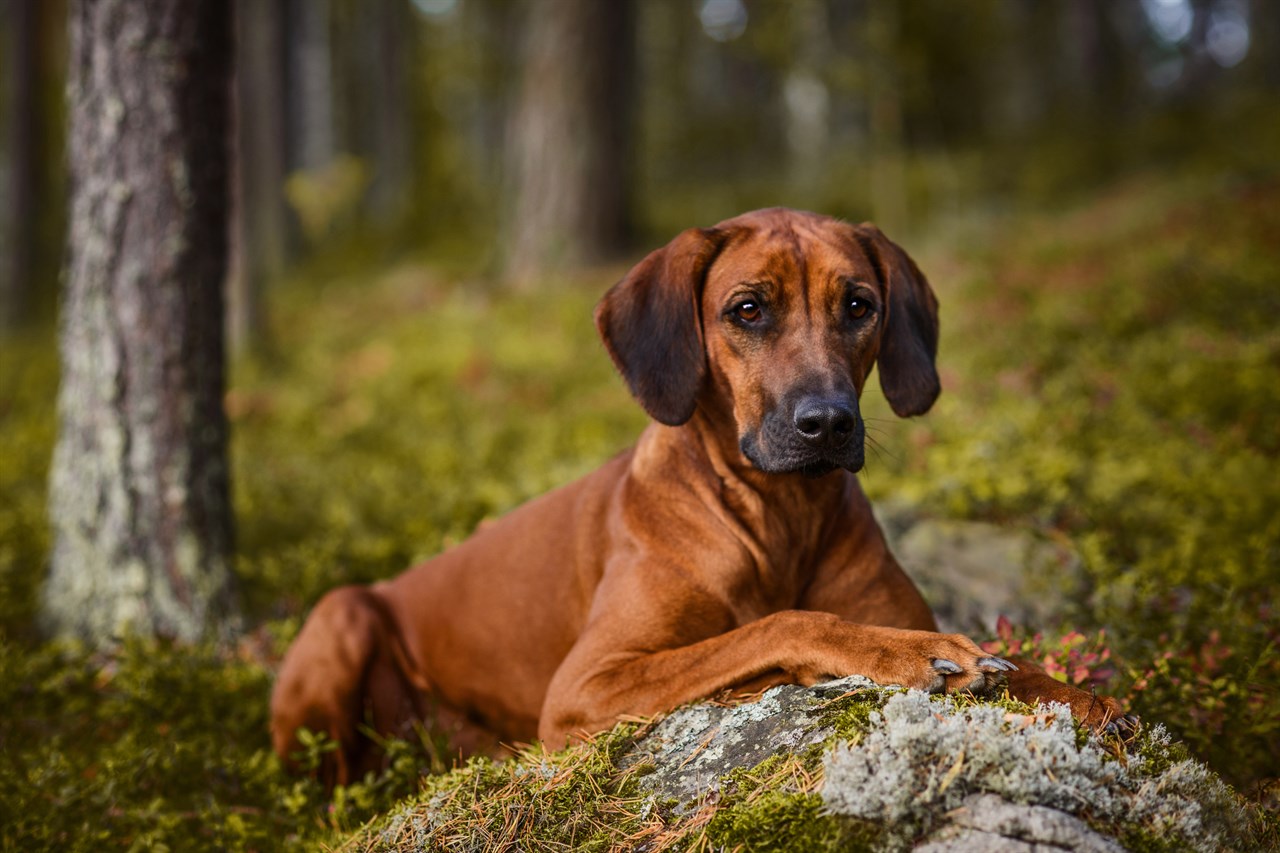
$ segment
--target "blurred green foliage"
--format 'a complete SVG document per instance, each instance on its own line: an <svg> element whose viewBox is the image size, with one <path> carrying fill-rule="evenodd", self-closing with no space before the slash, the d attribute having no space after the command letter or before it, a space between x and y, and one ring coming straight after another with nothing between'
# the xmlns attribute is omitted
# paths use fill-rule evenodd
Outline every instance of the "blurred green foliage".
<svg viewBox="0 0 1280 853"><path fill-rule="evenodd" d="M230 652L137 641L109 656L35 643L32 620L48 547L43 493L54 428L55 354L47 337L6 344L0 360L0 761L0 847L218 849L306 848L333 841L414 788L431 755L398 745L393 774L346 790L329 803L314 784L285 776L268 749L266 708L271 668L308 605L334 584L385 577L465 537L479 521L589 470L631 441L644 422L595 337L589 310L611 275L512 295L486 283L409 262L376 277L343 275L285 286L272 298L273 355L238 365L227 403L233 424L240 577L251 615L265 626ZM1084 558L1088 583L1060 604L1065 627L1107 634L1116 693L1129 692L1134 711L1168 726L1201 758L1245 790L1279 767L1280 668L1274 611L1280 555L1280 478L1275 477L1280 417L1280 185L1273 180L1133 180L1065 213L968 221L943 245L915 253L941 293L945 393L927 419L895 420L872 382L864 405L876 443L863 481L874 498L903 497L936 514L1034 523L1072 541Z"/></svg>
<svg viewBox="0 0 1280 853"><path fill-rule="evenodd" d="M0 473L0 636L34 638L34 619L49 541L49 531L46 519L46 481L56 429L54 400L58 378L58 368L51 335L28 335L4 344L0 354Z"/></svg>

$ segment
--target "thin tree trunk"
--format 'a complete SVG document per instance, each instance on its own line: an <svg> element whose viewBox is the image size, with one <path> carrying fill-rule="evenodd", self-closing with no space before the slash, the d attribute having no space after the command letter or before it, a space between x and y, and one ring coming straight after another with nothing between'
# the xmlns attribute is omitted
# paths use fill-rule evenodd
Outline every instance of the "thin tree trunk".
<svg viewBox="0 0 1280 853"><path fill-rule="evenodd" d="M312 170L327 167L337 153L334 87L333 58L330 35L330 0L288 0L287 11L288 102L290 109L286 131L290 153L288 170Z"/></svg>
<svg viewBox="0 0 1280 853"><path fill-rule="evenodd" d="M232 252L227 287L227 326L230 351L237 354L252 345L264 345L265 326L261 303L266 283L282 275L288 259L289 227L284 195L285 170L284 121L284 41L282 9L280 3L242 0L237 5L234 103L235 146L234 155Z"/></svg>
<svg viewBox="0 0 1280 853"><path fill-rule="evenodd" d="M231 520L226 456L227 426L221 403L224 375L222 287L226 268L231 15L225 0L73 0L70 8L69 157L72 186L69 245L60 336L63 376L59 397L60 431L51 474L50 513L54 528L52 563L42 604L47 629L106 646L129 630L192 640L230 632L236 624L231 570Z"/></svg>
<svg viewBox="0 0 1280 853"><path fill-rule="evenodd" d="M17 328L27 319L34 300L32 293L37 242L37 183L40 172L37 159L40 148L41 120L37 100L40 79L38 50L41 44L37 0L11 0L6 75L9 86L8 98L7 191L3 196L6 203L0 213L0 226L4 232L0 237L0 332Z"/></svg>
<svg viewBox="0 0 1280 853"><path fill-rule="evenodd" d="M366 0L364 14L369 35L367 48L372 59L370 82L380 96L373 99L372 144L370 148L374 166L374 176L370 191L370 208L375 222L382 227L399 224L410 201L411 147L414 142L411 124L413 65L412 61L413 33L409 5L401 0Z"/></svg>
<svg viewBox="0 0 1280 853"><path fill-rule="evenodd" d="M784 104L787 118L788 168L792 185L806 198L816 200L823 187L824 176L828 173L828 156L830 140L829 104L831 92L822 76L831 54L827 5L821 0L794 0L788 9L793 18L792 61L783 83Z"/></svg>
<svg viewBox="0 0 1280 853"><path fill-rule="evenodd" d="M632 103L634 6L631 0L542 0L529 5L523 71L519 100L508 137L508 163L514 196L508 228L506 274L517 283L529 281L550 271L600 259L621 248L628 234L632 145L629 123Z"/></svg>
<svg viewBox="0 0 1280 853"><path fill-rule="evenodd" d="M905 172L906 149L898 64L899 8L896 0L873 0L868 4L866 30L869 127L868 139L871 157L870 188L873 215L878 223L891 233L899 233L907 228L909 214Z"/></svg>

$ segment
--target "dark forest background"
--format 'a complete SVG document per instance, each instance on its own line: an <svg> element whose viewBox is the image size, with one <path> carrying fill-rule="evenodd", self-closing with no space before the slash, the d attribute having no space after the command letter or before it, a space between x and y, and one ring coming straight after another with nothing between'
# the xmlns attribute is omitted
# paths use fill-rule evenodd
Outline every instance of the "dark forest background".
<svg viewBox="0 0 1280 853"><path fill-rule="evenodd" d="M709 223L755 206L781 204L878 220L891 234L925 230L936 221L987 207L1066 198L1136 166L1177 170L1202 160L1263 165L1271 155L1249 127L1268 118L1280 76L1280 22L1269 7L1240 0L1083 0L1079 2L804 0L793 2L662 0L538 4L504 0L266 0L240 3L235 51L236 239L231 326L237 346L258 334L260 291L303 263L337 256L384 257L418 249L463 265L532 280L547 268L633 252L692 222ZM9 0L0 10L3 98L0 102L0 253L4 271L0 308L5 327L53 316L66 218L65 140L66 10L62 0Z"/></svg>

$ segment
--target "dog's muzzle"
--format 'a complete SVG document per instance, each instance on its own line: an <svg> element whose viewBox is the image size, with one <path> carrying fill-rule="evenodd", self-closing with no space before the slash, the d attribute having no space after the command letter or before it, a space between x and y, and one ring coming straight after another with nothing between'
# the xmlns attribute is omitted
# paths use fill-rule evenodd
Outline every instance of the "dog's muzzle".
<svg viewBox="0 0 1280 853"><path fill-rule="evenodd" d="M840 467L855 473L863 467L865 429L859 413L856 398L832 396L806 395L796 400L795 404L778 406L765 417L759 430L741 437L740 446L744 454L757 468L770 473L800 472L812 476L820 476Z"/></svg>

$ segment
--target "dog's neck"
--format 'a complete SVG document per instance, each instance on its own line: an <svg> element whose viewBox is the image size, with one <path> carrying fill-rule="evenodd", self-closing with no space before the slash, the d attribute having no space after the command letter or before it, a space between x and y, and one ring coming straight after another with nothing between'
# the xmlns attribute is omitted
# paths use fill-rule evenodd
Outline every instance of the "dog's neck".
<svg viewBox="0 0 1280 853"><path fill-rule="evenodd" d="M632 475L644 482L662 482L663 500L679 505L690 499L702 505L706 514L719 520L722 531L731 535L752 557L739 568L754 573L749 585L760 593L755 616L775 609L795 606L841 525L850 516L841 507L858 488L853 476L841 470L816 479L799 474L768 474L754 467L737 447L735 428L727 429L701 410L682 426L670 427L654 424L640 437L632 462ZM684 491L688 498L672 493L673 488ZM649 478L656 471L662 472L662 477Z"/></svg>
<svg viewBox="0 0 1280 853"><path fill-rule="evenodd" d="M636 461L643 469L652 465L664 471L681 471L679 480L704 499L731 510L737 522L747 529L761 531L782 524L798 527L770 540L788 544L797 552L820 547L825 532L818 522L841 517L838 507L848 499L849 490L858 488L851 475L839 470L815 479L799 473L778 474L762 472L747 459L738 445L736 425L723 423L724 416L700 407L688 422L676 428L653 424L638 442Z"/></svg>

